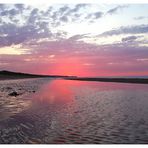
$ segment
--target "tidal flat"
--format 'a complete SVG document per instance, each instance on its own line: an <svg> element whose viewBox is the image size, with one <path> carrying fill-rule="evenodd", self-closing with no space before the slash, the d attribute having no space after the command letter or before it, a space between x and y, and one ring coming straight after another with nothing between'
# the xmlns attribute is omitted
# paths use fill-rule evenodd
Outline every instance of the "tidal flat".
<svg viewBox="0 0 148 148"><path fill-rule="evenodd" d="M8 80L0 81L0 144L10 144L8 143L19 144L91 144L124 144L130 143L135 144L148 143L148 90L148 84L134 84L98 82L92 82L45 78L34 78L32 79L26 79Z"/></svg>

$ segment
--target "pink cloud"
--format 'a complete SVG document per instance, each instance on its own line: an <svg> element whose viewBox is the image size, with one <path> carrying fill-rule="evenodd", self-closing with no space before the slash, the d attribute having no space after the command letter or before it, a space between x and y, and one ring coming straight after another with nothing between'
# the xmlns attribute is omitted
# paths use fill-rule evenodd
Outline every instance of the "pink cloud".
<svg viewBox="0 0 148 148"><path fill-rule="evenodd" d="M90 76L100 76L135 75L148 75L148 60L142 61L136 59L147 59L148 51L146 47L138 47L128 46L123 43L122 44L102 45L102 46L90 44L84 42L68 40L62 40L60 41L48 41L39 43L35 43L23 44L23 48L28 49L28 54L14 55L0 55L0 62L1 60L0 69L3 70L3 69L23 72L34 73L44 74L67 75ZM37 46L31 46L35 44Z"/></svg>

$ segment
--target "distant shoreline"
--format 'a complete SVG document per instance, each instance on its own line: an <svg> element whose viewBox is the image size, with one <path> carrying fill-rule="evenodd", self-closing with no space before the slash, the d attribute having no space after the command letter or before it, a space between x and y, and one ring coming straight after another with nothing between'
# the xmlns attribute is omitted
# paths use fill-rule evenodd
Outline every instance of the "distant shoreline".
<svg viewBox="0 0 148 148"><path fill-rule="evenodd" d="M42 77L28 77L30 76L25 77L24 75L24 77L20 76L22 77L14 76L1 76L0 74L0 81L7 80L11 80L22 79L35 78L44 78Z"/></svg>
<svg viewBox="0 0 148 148"><path fill-rule="evenodd" d="M10 80L19 79L36 78L61 78L67 80L72 80L85 81L89 81L106 82L110 82L127 83L131 83L144 84L148 84L148 78L123 78L125 77L121 78L103 78L99 77L101 78L89 77L84 77L70 76L54 75L40 75L34 74L20 73L16 72L4 71L0 71L0 80Z"/></svg>
<svg viewBox="0 0 148 148"><path fill-rule="evenodd" d="M88 78L80 77L82 78L76 77L78 78L65 78L68 80L72 80L87 81L92 81L107 82L111 82L126 83L131 83L144 84L148 84L148 78L92 78L86 77Z"/></svg>
<svg viewBox="0 0 148 148"><path fill-rule="evenodd" d="M7 71L3 70L5 71L0 71L0 80L9 80L20 79L35 78L62 78L66 76L54 75L45 75L31 74L25 73L15 72Z"/></svg>
<svg viewBox="0 0 148 148"><path fill-rule="evenodd" d="M19 74L11 73L13 74L9 73L4 74L6 73L1 73L0 71L0 81L5 80L10 80L21 79L34 78L42 78L46 76L31 75L27 74L29 75L25 74Z"/></svg>

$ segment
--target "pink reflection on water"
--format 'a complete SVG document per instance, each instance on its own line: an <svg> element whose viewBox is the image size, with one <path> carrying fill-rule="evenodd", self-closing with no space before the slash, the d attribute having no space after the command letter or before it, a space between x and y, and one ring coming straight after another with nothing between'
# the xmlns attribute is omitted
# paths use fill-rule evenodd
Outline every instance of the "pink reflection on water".
<svg viewBox="0 0 148 148"><path fill-rule="evenodd" d="M64 80L51 80L53 81L48 81L50 82L44 85L43 86L33 97L33 98L38 100L42 102L47 102L51 104L55 103L59 103L73 101L73 92L71 91L69 82Z"/></svg>
<svg viewBox="0 0 148 148"><path fill-rule="evenodd" d="M65 103L76 100L74 98L76 94L76 92L71 88L75 88L79 89L80 88L87 91L89 87L89 89L93 89L99 91L115 91L122 90L126 91L131 90L140 90L147 91L148 89L148 85L144 84L139 84L121 83L103 82L98 82L82 81L68 80L54 79L56 80L52 80L48 83L44 85L43 86L39 91L35 93L33 97L34 99L44 103L56 104L57 103Z"/></svg>

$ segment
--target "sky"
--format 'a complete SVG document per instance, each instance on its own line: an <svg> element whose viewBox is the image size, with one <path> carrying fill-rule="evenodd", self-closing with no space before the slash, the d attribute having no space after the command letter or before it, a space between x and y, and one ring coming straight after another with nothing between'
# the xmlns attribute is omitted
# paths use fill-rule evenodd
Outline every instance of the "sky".
<svg viewBox="0 0 148 148"><path fill-rule="evenodd" d="M6 70L29 73L44 74L88 76L141 76L148 75L148 4L112 4L78 3L71 4L67 3L37 4L19 4L0 4L0 70Z"/></svg>

